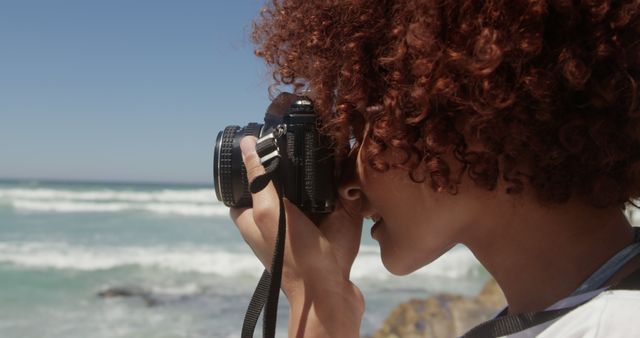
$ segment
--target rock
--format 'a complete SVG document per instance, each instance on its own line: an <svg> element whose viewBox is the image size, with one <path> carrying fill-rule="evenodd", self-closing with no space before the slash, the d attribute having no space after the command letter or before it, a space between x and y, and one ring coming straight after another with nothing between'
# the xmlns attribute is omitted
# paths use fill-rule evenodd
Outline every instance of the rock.
<svg viewBox="0 0 640 338"><path fill-rule="evenodd" d="M151 307L162 305L170 305L194 300L206 295L206 289L202 288L195 291L184 294L178 294L171 292L165 292L148 290L141 287L129 286L118 286L114 287L108 287L96 293L99 298L137 298L142 300L146 306Z"/></svg>
<svg viewBox="0 0 640 338"><path fill-rule="evenodd" d="M382 326L372 337L376 338L436 338L458 337L476 325L488 319L506 305L505 297L494 279L490 280L476 297L467 297L449 294L441 294L430 297L425 300L413 299L399 305L393 310Z"/></svg>
<svg viewBox="0 0 640 338"><path fill-rule="evenodd" d="M139 288L123 287L112 287L98 292L97 296L101 298L112 298L121 297L125 298L130 297L137 297L141 298L144 302L146 306L150 307L155 306L161 304L161 301L157 299L151 294L144 290Z"/></svg>
<svg viewBox="0 0 640 338"><path fill-rule="evenodd" d="M131 297L145 293L143 290L135 288L121 287L113 287L97 292L97 296L101 298L129 297Z"/></svg>

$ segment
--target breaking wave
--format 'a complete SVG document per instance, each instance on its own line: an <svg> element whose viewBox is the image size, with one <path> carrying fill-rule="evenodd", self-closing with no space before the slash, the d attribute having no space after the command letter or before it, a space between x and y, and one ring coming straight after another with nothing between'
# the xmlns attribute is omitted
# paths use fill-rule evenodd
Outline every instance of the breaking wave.
<svg viewBox="0 0 640 338"><path fill-rule="evenodd" d="M66 189L58 189L36 188L32 189L18 188L11 189L0 189L0 204L6 204L18 211L27 212L72 213L111 213L131 211L140 211L163 215L195 216L199 217L214 216L228 216L228 208L216 200L211 189L175 190L166 189L153 191L136 191L100 190L78 191Z"/></svg>
<svg viewBox="0 0 640 338"><path fill-rule="evenodd" d="M166 189L151 191L136 191L104 189L100 190L86 190L88 191L65 189L35 188L30 189L24 188L9 188L7 189L0 189L0 198L19 199L56 200L87 201L113 201L136 202L178 202L207 203L215 201L213 189L200 189L186 190Z"/></svg>
<svg viewBox="0 0 640 338"><path fill-rule="evenodd" d="M98 212L103 213L129 211L144 211L157 214L170 215L193 216L227 216L229 212L227 207L217 202L213 202L209 205L203 204L173 203L107 203L85 202L61 201L35 200L14 200L10 202L14 209L18 210L36 212L71 213L87 213Z"/></svg>
<svg viewBox="0 0 640 338"><path fill-rule="evenodd" d="M191 272L217 275L226 277L247 276L260 277L263 267L252 252L231 252L213 248L192 246L182 247L93 247L62 243L28 242L26 243L0 243L0 263L8 264L33 269L55 269L89 271L105 270L128 266L164 269L179 272ZM474 273L479 265L468 249L460 247L452 250L428 266L414 273L417 276L437 276L455 278ZM354 264L351 275L355 279L385 279L392 278L391 274L385 270L381 263L377 246L363 246Z"/></svg>

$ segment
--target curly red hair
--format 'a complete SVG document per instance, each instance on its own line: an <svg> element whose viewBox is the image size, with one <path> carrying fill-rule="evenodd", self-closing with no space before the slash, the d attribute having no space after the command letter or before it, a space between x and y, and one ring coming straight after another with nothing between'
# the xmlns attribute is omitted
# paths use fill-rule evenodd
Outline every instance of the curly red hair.
<svg viewBox="0 0 640 338"><path fill-rule="evenodd" d="M575 195L598 207L617 206L640 196L640 118L638 81L640 77L640 1L553 0L479 1L415 0L350 0L275 0L265 8L254 25L253 40L257 44L256 53L271 67L275 88L288 84L297 92L312 89L318 115L335 144L339 156L352 135L361 141L364 123L369 123L371 141L364 144L366 157L373 168L384 171L392 167L405 168L416 182L427 180L434 189L455 192L462 174L467 173L475 183L490 190L495 188L500 177L507 181L507 193L519 193L529 184L541 202L560 203ZM397 163L386 163L380 155L389 148L400 149L407 156ZM462 164L460 172L454 172L444 156L451 153ZM526 173L521 170L523 162L527 164Z"/></svg>

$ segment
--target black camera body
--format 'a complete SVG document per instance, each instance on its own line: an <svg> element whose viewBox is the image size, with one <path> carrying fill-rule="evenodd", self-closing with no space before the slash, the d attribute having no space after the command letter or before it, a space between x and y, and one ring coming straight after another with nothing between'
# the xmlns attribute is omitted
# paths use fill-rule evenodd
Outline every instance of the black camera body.
<svg viewBox="0 0 640 338"><path fill-rule="evenodd" d="M336 190L335 179L335 162L328 138L318 132L318 125L312 103L308 98L288 94L291 102L284 110L273 109L272 105L265 115L264 124L250 123L246 127L228 126L218 134L214 150L213 172L216 197L227 206L236 208L251 207L252 202L240 148L240 140L245 136L255 136L259 141L257 148L260 155L261 143L276 142L275 152L260 158L264 165L274 157L280 157L279 166L274 179L276 185L282 187L282 192L287 199L305 212L313 214L323 214L332 212L334 208Z"/></svg>

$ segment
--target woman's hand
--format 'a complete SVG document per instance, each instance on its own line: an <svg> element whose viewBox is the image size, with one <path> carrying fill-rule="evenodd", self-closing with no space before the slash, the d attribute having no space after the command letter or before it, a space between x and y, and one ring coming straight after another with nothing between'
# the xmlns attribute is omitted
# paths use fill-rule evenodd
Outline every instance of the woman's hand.
<svg viewBox="0 0 640 338"><path fill-rule="evenodd" d="M284 203L287 229L286 234L281 287L287 296L291 308L289 326L289 336L320 337L358 337L360 322L364 307L364 300L359 290L349 279L350 270L359 248L362 225L362 218L358 212L359 208L358 201L337 201L335 211L322 219L317 226L294 205L285 199ZM275 243L279 216L279 201L273 182L261 191L252 195L253 208L231 209L231 216L246 241L263 264L269 271ZM241 148L249 182L265 172L255 149L256 141L255 137L246 137L241 140Z"/></svg>

